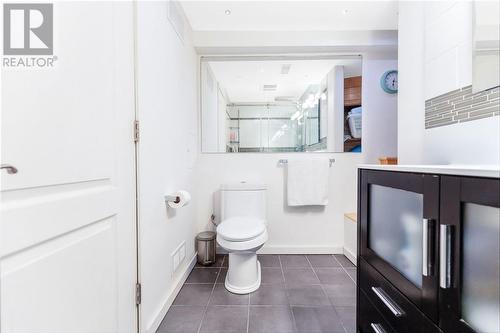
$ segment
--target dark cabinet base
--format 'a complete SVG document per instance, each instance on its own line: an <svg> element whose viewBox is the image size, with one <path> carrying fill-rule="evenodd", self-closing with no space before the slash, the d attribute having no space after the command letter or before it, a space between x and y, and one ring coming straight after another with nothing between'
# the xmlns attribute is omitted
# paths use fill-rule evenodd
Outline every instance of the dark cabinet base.
<svg viewBox="0 0 500 333"><path fill-rule="evenodd" d="M363 332L377 332L371 325L378 322L383 326L386 327L385 332L406 332L425 333L440 332L439 328L432 323L429 319L373 267L361 258L358 263L359 276L358 285L358 298L359 303L358 324L358 328ZM365 304L367 300L371 304L371 308Z"/></svg>
<svg viewBox="0 0 500 333"><path fill-rule="evenodd" d="M420 332L473 333L477 331L494 332L500 321L500 317L489 314L479 316L478 304L486 304L493 314L500 306L497 296L500 292L498 284L498 249L500 245L497 235L500 229L500 179L471 176L426 173L406 171L361 169L358 174L358 291L357 326L359 332Z"/></svg>

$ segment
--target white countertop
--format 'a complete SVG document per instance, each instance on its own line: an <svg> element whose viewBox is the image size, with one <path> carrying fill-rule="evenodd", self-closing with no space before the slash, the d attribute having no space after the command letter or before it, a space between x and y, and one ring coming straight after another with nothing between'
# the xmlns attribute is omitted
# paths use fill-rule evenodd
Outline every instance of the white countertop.
<svg viewBox="0 0 500 333"><path fill-rule="evenodd" d="M449 165L387 165L363 164L358 166L359 169L367 169L391 171L410 172L426 173L450 175L469 176L496 178L500 178L500 165L457 165L453 164Z"/></svg>

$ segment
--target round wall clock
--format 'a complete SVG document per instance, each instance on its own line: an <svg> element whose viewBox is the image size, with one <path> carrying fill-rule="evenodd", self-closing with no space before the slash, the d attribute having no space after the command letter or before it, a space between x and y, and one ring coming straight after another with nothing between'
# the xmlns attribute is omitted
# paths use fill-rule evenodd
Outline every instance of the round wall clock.
<svg viewBox="0 0 500 333"><path fill-rule="evenodd" d="M398 71L396 70L390 70L388 71L387 71L381 76L380 81L381 86L384 91L390 94L394 94L398 92Z"/></svg>

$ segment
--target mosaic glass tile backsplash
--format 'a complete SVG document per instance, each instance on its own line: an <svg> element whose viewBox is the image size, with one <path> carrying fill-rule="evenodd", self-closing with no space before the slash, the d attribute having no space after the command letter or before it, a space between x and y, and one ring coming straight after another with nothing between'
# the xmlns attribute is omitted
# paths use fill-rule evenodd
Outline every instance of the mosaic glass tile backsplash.
<svg viewBox="0 0 500 333"><path fill-rule="evenodd" d="M449 92L426 101L425 106L425 127L426 129L475 120L488 117L500 116L500 87L473 94L471 85L463 88Z"/></svg>

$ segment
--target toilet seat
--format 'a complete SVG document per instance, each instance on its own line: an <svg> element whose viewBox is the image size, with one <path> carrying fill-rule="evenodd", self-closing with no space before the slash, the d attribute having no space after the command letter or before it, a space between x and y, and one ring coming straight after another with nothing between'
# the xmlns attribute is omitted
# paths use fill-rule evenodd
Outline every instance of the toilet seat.
<svg viewBox="0 0 500 333"><path fill-rule="evenodd" d="M266 225L264 220L250 217L235 217L222 221L217 228L217 242L220 246L229 251L253 251L261 247L268 240L268 235Z"/></svg>
<svg viewBox="0 0 500 333"><path fill-rule="evenodd" d="M254 239L263 234L266 230L265 220L248 217L234 217L223 221L217 226L217 235L227 241L232 242L243 242L248 241Z"/></svg>

